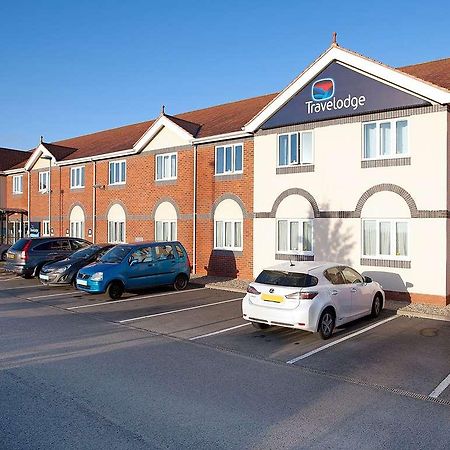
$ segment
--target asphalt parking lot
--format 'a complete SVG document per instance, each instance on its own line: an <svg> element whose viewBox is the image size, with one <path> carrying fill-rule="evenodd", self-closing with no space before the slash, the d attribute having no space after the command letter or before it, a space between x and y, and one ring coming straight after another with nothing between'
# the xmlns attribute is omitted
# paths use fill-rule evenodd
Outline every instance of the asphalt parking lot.
<svg viewBox="0 0 450 450"><path fill-rule="evenodd" d="M13 298L25 308L27 304L35 303L131 328L147 331L158 335L169 336L218 349L234 352L253 358L269 360L354 383L392 391L403 395L437 399L441 402L450 404L450 322L395 316L393 311L384 310L378 319L361 319L336 330L332 339L323 342L317 334L275 327L265 330L256 330L241 318L241 293L212 289L191 285L186 291L176 292L169 289L161 289L124 295L120 300L111 301L104 295L93 296L69 287L50 287L41 285L37 280L25 280L3 272L0 276L0 291L2 299Z"/></svg>

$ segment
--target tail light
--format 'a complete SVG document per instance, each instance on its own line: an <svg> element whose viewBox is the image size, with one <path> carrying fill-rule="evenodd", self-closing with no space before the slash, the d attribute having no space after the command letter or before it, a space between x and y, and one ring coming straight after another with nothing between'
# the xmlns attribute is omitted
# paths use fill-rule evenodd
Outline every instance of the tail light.
<svg viewBox="0 0 450 450"><path fill-rule="evenodd" d="M254 294L254 295L258 295L261 293L252 286L250 284L247 288L247 293Z"/></svg>
<svg viewBox="0 0 450 450"><path fill-rule="evenodd" d="M187 257L187 261L190 272L191 274L192 272L192 270L193 268L190 261L189 255L186 252Z"/></svg>
<svg viewBox="0 0 450 450"><path fill-rule="evenodd" d="M20 255L20 258L26 262L28 259L28 251L31 245L32 241L30 240L26 242Z"/></svg>
<svg viewBox="0 0 450 450"><path fill-rule="evenodd" d="M295 293L289 294L285 296L287 299L304 300L310 300L314 299L318 292L297 292Z"/></svg>

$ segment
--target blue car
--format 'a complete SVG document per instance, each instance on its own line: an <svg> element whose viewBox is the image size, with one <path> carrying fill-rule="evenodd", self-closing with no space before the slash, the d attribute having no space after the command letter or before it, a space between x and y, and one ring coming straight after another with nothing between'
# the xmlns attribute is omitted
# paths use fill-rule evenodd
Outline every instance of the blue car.
<svg viewBox="0 0 450 450"><path fill-rule="evenodd" d="M135 244L118 244L101 257L99 261L84 267L78 272L76 280L76 287L83 291L98 294L106 292L111 299L119 299L124 292L164 285L171 285L177 290L184 290L188 284L191 270L190 262L186 250L179 241L172 242L151 242Z"/></svg>

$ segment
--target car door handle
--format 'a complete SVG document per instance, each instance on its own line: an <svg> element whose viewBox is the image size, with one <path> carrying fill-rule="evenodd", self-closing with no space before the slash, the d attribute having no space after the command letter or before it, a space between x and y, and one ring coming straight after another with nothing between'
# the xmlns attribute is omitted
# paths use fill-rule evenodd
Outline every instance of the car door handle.
<svg viewBox="0 0 450 450"><path fill-rule="evenodd" d="M353 293L357 292L357 289L355 288L351 288L351 292Z"/></svg>
<svg viewBox="0 0 450 450"><path fill-rule="evenodd" d="M338 293L338 290L332 290L331 293L331 295L338 295L339 291Z"/></svg>

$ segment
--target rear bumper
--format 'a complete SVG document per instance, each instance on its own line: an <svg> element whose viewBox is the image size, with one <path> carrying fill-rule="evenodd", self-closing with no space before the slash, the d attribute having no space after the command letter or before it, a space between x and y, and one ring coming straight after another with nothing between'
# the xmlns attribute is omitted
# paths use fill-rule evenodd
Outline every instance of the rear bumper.
<svg viewBox="0 0 450 450"><path fill-rule="evenodd" d="M34 269L28 268L24 265L22 265L11 263L6 263L3 268L7 271L12 272L19 275L32 275L34 271Z"/></svg>

